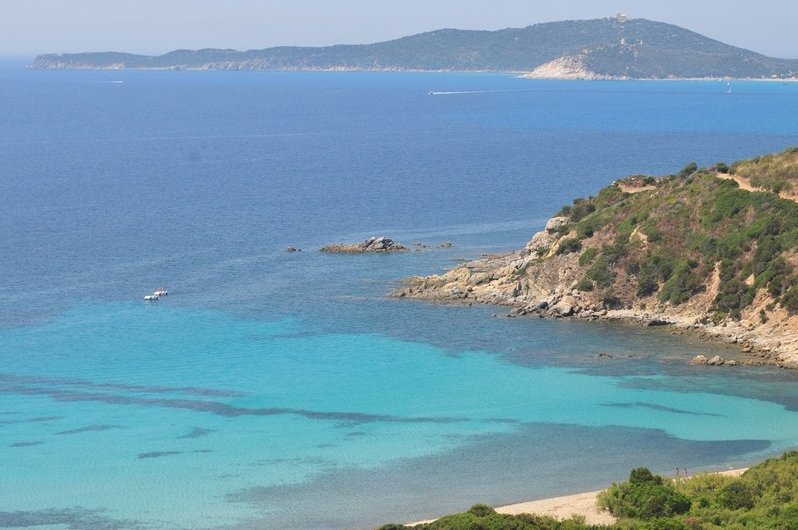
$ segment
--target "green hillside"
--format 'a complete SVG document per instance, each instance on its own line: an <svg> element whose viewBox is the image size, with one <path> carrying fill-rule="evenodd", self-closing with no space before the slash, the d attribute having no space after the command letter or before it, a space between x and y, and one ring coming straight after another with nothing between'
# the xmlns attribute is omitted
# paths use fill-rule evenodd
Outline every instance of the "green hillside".
<svg viewBox="0 0 798 530"><path fill-rule="evenodd" d="M570 236L560 242L558 253L578 252L586 273L576 286L579 291L591 292L607 306L632 307L643 298L655 296L658 302L674 306L689 302L695 295L714 289L709 309L713 318L738 317L751 306L758 294L767 299L760 318L767 319L769 312L779 307L791 313L798 312L798 275L795 268L798 251L798 204L785 195L798 179L798 149L794 148L781 153L734 164L729 169L723 164L701 171L691 164L678 174L659 179L634 177L617 182L588 199L579 199L560 212L569 220L557 230ZM737 180L729 178L729 172L748 187L752 185L767 191L743 190Z"/></svg>

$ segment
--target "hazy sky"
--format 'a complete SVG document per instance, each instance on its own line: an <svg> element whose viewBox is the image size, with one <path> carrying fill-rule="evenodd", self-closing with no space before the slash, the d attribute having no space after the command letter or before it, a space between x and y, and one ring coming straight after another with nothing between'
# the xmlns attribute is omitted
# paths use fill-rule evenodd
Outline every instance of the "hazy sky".
<svg viewBox="0 0 798 530"><path fill-rule="evenodd" d="M241 50L282 45L318 46L339 43L369 43L440 28L489 29L526 26L534 23L568 19L597 18L623 12L634 18L646 18L676 24L730 44L779 57L798 58L798 39L794 26L798 18L798 0L389 0L0 0L0 55L31 56L45 52L118 51L158 54L177 48L232 48Z"/></svg>

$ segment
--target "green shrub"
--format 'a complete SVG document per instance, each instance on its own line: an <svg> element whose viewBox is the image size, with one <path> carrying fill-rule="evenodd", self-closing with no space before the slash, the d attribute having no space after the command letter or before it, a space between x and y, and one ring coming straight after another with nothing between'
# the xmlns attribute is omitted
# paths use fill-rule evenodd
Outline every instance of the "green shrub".
<svg viewBox="0 0 798 530"><path fill-rule="evenodd" d="M610 261L605 253L598 257L587 272L586 277L593 281L598 285L602 287L607 287L611 285L615 278L615 276L610 267Z"/></svg>
<svg viewBox="0 0 798 530"><path fill-rule="evenodd" d="M781 299L781 305L791 313L798 313L798 285L792 285L784 294Z"/></svg>
<svg viewBox="0 0 798 530"><path fill-rule="evenodd" d="M586 265L592 262L597 255L599 250L594 247L586 249L579 257L579 265L582 266Z"/></svg>
<svg viewBox="0 0 798 530"><path fill-rule="evenodd" d="M573 205L570 210L570 220L576 223L588 215L596 211L596 207L590 200L582 198L578 198L573 201Z"/></svg>
<svg viewBox="0 0 798 530"><path fill-rule="evenodd" d="M559 217L570 217L571 211L572 209L570 205L565 205L557 212L556 216Z"/></svg>
<svg viewBox="0 0 798 530"><path fill-rule="evenodd" d="M721 506L734 510L743 508L748 510L754 506L754 491L747 485L740 481L735 481L725 486L718 492L718 501Z"/></svg>
<svg viewBox="0 0 798 530"><path fill-rule="evenodd" d="M576 227L577 235L581 238L588 238L593 236L595 232L604 227L607 222L607 217L598 213L587 217L580 221Z"/></svg>
<svg viewBox="0 0 798 530"><path fill-rule="evenodd" d="M566 254L576 252L581 249L581 241L577 238L566 238L561 240L558 247L557 254Z"/></svg>
<svg viewBox="0 0 798 530"><path fill-rule="evenodd" d="M682 521L675 519L654 519L649 522L639 526L640 530L688 530L688 528Z"/></svg>
<svg viewBox="0 0 798 530"><path fill-rule="evenodd" d="M682 259L679 261L669 279L665 282L660 291L659 296L660 301L665 302L669 302L674 305L680 304L686 301L694 294L704 288L703 284L693 271L697 263Z"/></svg>
<svg viewBox="0 0 798 530"><path fill-rule="evenodd" d="M677 492L672 485L663 481L662 477L651 473L647 468L637 468L631 472L629 482L614 484L599 496L599 502L601 506L607 509L615 516L647 520L686 513L690 509L691 503L690 499L681 493Z"/></svg>
<svg viewBox="0 0 798 530"><path fill-rule="evenodd" d="M680 170L676 176L679 178L685 178L691 175L697 171L698 167L695 162L691 162L685 166Z"/></svg>
<svg viewBox="0 0 798 530"><path fill-rule="evenodd" d="M475 505L468 512L444 516L433 522L412 527L417 530L592 530L596 528L585 524L583 518L573 517L560 521L552 517L527 514L522 514L515 516L507 514L498 514L491 508L484 505ZM395 530L392 526L381 530ZM405 527L397 526L396 530Z"/></svg>
<svg viewBox="0 0 798 530"><path fill-rule="evenodd" d="M637 297L643 297L648 296L656 292L659 288L659 284L651 268L643 268L638 276Z"/></svg>
<svg viewBox="0 0 798 530"><path fill-rule="evenodd" d="M663 478L659 475L654 475L648 468L640 467L632 470L630 473L629 483L634 484L654 484L659 485L663 483Z"/></svg>
<svg viewBox="0 0 798 530"><path fill-rule="evenodd" d="M643 231L647 238L650 243L655 243L661 241L663 238L663 233L659 230L657 226L650 222L644 229Z"/></svg>
<svg viewBox="0 0 798 530"><path fill-rule="evenodd" d="M724 162L717 162L713 167L713 169L719 173L724 174L728 174L730 170L729 166Z"/></svg>
<svg viewBox="0 0 798 530"><path fill-rule="evenodd" d="M625 272L629 275L636 275L640 273L641 268L640 264L636 261L630 261L626 263L624 268Z"/></svg>
<svg viewBox="0 0 798 530"><path fill-rule="evenodd" d="M478 517L485 517L496 513L492 507L485 504L475 504L469 508L468 513L472 514Z"/></svg>
<svg viewBox="0 0 798 530"><path fill-rule="evenodd" d="M575 289L579 291L586 292L593 291L594 287L593 281L584 276L575 286Z"/></svg>

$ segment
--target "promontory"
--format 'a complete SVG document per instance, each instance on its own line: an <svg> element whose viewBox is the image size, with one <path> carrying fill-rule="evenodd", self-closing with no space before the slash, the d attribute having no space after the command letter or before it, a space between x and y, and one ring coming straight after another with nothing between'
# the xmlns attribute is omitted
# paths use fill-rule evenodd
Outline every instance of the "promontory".
<svg viewBox="0 0 798 530"><path fill-rule="evenodd" d="M798 147L780 153L702 169L691 163L675 174L662 177L634 176L618 180L591 197L577 199L561 209L523 249L505 255L484 257L459 266L441 275L410 278L394 295L452 303L484 303L509 306L511 315L529 314L555 318L622 319L653 325L671 325L740 344L750 363L767 363L798 369L798 158Z"/></svg>

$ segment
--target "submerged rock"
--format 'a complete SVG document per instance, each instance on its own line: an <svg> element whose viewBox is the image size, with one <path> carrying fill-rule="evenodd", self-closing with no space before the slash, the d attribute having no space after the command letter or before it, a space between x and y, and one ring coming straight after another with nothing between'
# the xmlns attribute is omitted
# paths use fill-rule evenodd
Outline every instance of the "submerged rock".
<svg viewBox="0 0 798 530"><path fill-rule="evenodd" d="M733 360L726 361L718 355L716 355L708 359L705 355L696 355L688 364L695 365L718 366L728 365L729 366L736 366L737 362Z"/></svg>

